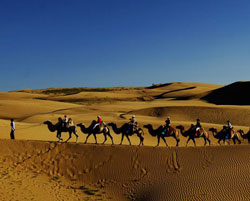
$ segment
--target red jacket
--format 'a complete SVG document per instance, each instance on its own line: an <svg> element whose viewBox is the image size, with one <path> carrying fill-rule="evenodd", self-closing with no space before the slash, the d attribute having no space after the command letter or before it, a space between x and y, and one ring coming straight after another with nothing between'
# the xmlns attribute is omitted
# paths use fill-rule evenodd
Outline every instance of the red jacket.
<svg viewBox="0 0 250 201"><path fill-rule="evenodd" d="M102 122L102 120L99 116L98 121L98 123L101 124Z"/></svg>

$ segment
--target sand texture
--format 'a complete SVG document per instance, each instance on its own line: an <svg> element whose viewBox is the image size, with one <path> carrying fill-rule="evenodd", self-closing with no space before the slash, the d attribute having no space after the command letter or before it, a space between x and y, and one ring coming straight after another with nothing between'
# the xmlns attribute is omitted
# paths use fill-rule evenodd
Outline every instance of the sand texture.
<svg viewBox="0 0 250 201"><path fill-rule="evenodd" d="M0 170L1 183L0 188L2 200L106 200L137 200L141 201L184 200L248 200L250 195L249 172L250 165L249 160L250 150L248 145L200 147L195 148L191 147L187 148L164 148L117 146L106 146L75 144L60 144L52 142L18 141L12 142L1 139L1 172Z"/></svg>

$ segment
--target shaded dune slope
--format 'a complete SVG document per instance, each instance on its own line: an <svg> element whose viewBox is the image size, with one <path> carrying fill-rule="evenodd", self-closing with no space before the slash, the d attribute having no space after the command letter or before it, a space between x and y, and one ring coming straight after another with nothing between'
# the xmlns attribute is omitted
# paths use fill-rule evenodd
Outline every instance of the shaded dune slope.
<svg viewBox="0 0 250 201"><path fill-rule="evenodd" d="M220 105L250 105L250 97L248 93L250 90L250 83L249 81L247 82L236 82L221 88L217 89L214 90L201 98L203 100L205 100L211 103L217 104Z"/></svg>
<svg viewBox="0 0 250 201"><path fill-rule="evenodd" d="M250 195L249 171L250 167L249 154L250 156L250 148L248 145L236 146L232 146L188 148L154 148L150 147L106 146L100 146L76 144L59 144L50 142L18 141L1 140L0 160L2 164L9 164L9 171L29 171L55 178L65 178L72 182L71 187L76 189L74 191L82 194L81 186L86 186L97 189L101 189L103 200L132 200L145 201L180 200L248 200ZM94 194L92 198L97 199Z"/></svg>

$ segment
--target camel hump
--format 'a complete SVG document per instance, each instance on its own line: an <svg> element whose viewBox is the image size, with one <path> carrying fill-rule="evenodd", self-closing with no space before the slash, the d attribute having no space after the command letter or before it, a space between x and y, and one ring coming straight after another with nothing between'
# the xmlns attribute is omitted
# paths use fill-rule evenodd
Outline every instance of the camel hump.
<svg viewBox="0 0 250 201"><path fill-rule="evenodd" d="M206 132L206 130L202 127L200 128L201 132Z"/></svg>
<svg viewBox="0 0 250 201"><path fill-rule="evenodd" d="M138 128L138 130L137 131L139 135L144 135L144 132L142 128Z"/></svg>

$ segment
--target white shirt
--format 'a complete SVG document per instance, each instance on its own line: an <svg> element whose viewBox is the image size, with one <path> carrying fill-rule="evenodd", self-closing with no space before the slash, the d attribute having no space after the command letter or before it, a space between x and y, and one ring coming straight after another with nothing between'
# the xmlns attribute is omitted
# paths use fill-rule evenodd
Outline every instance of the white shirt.
<svg viewBox="0 0 250 201"><path fill-rule="evenodd" d="M11 130L14 131L15 131L15 125L14 121L12 122L11 123Z"/></svg>

